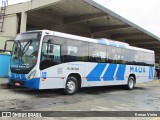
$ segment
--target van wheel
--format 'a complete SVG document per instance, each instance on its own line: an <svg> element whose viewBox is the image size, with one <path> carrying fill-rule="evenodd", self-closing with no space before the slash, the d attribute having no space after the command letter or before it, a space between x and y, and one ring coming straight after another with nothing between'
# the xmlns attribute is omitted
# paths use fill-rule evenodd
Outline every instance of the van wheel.
<svg viewBox="0 0 160 120"><path fill-rule="evenodd" d="M126 86L127 89L130 90L134 89L135 84L135 80L134 77L130 76L128 79L128 82Z"/></svg>
<svg viewBox="0 0 160 120"><path fill-rule="evenodd" d="M69 76L66 82L66 84L64 90L65 94L70 95L72 95L77 92L78 88L78 83L76 78L71 76L70 78Z"/></svg>

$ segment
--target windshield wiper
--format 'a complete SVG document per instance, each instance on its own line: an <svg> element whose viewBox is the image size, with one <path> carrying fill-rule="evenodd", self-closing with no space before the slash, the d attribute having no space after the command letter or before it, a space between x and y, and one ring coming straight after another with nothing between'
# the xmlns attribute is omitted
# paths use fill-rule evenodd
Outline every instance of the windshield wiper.
<svg viewBox="0 0 160 120"><path fill-rule="evenodd" d="M21 53L21 58L27 51L28 50L30 45L32 44L32 40L28 41L26 45L24 47ZM28 47L27 46L28 46ZM27 47L27 48L26 47ZM26 50L25 49L26 49ZM24 51L25 50L25 51Z"/></svg>
<svg viewBox="0 0 160 120"><path fill-rule="evenodd" d="M25 45L23 49L20 41L15 41L16 45L17 43L17 48L19 48L19 51L17 52L18 54L18 56L17 56L20 63L22 63L22 58L24 54L29 48L30 44L31 46L32 40L28 41L26 45ZM28 48L26 49L26 48L28 45ZM26 51L24 51L25 49L27 50Z"/></svg>

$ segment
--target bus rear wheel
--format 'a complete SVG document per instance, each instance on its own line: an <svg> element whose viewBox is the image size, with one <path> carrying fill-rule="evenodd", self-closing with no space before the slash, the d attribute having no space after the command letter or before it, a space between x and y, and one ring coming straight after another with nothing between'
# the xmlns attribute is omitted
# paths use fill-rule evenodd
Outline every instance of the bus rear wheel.
<svg viewBox="0 0 160 120"><path fill-rule="evenodd" d="M64 90L65 94L70 95L72 95L77 92L78 88L78 83L76 78L71 76L70 78L69 76L66 82Z"/></svg>
<svg viewBox="0 0 160 120"><path fill-rule="evenodd" d="M126 86L127 89L130 90L134 89L135 84L135 80L133 76L131 76L128 78L128 82Z"/></svg>

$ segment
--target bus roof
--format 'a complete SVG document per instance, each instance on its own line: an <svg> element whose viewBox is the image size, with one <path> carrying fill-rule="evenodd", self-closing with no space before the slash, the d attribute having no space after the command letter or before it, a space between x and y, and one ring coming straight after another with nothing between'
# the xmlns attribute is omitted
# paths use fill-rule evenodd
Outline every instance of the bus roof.
<svg viewBox="0 0 160 120"><path fill-rule="evenodd" d="M124 48L134 50L146 52L154 53L154 51L142 48L135 47L131 46L127 43L123 42L115 41L108 39L104 38L96 39L84 37L70 34L60 32L48 30L35 30L33 31L26 31L29 32L41 32L45 35L53 35L59 37L67 38L77 40L89 42L101 44L111 46L122 48Z"/></svg>

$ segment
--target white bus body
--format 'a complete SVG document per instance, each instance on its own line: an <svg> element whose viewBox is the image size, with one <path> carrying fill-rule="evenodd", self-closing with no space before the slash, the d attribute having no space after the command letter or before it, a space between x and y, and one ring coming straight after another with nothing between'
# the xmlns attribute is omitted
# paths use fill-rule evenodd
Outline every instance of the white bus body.
<svg viewBox="0 0 160 120"><path fill-rule="evenodd" d="M126 85L129 89L133 89L135 83L141 83L145 82L152 81L154 76L154 51L149 50L130 46L127 43L117 42L105 39L94 39L72 35L53 31L45 30L40 31L32 31L24 33L17 35L13 49L12 53L10 69L9 76L9 84L30 88L35 89L52 89L63 88L67 94L74 94L78 88L83 87L101 86L118 85Z"/></svg>

